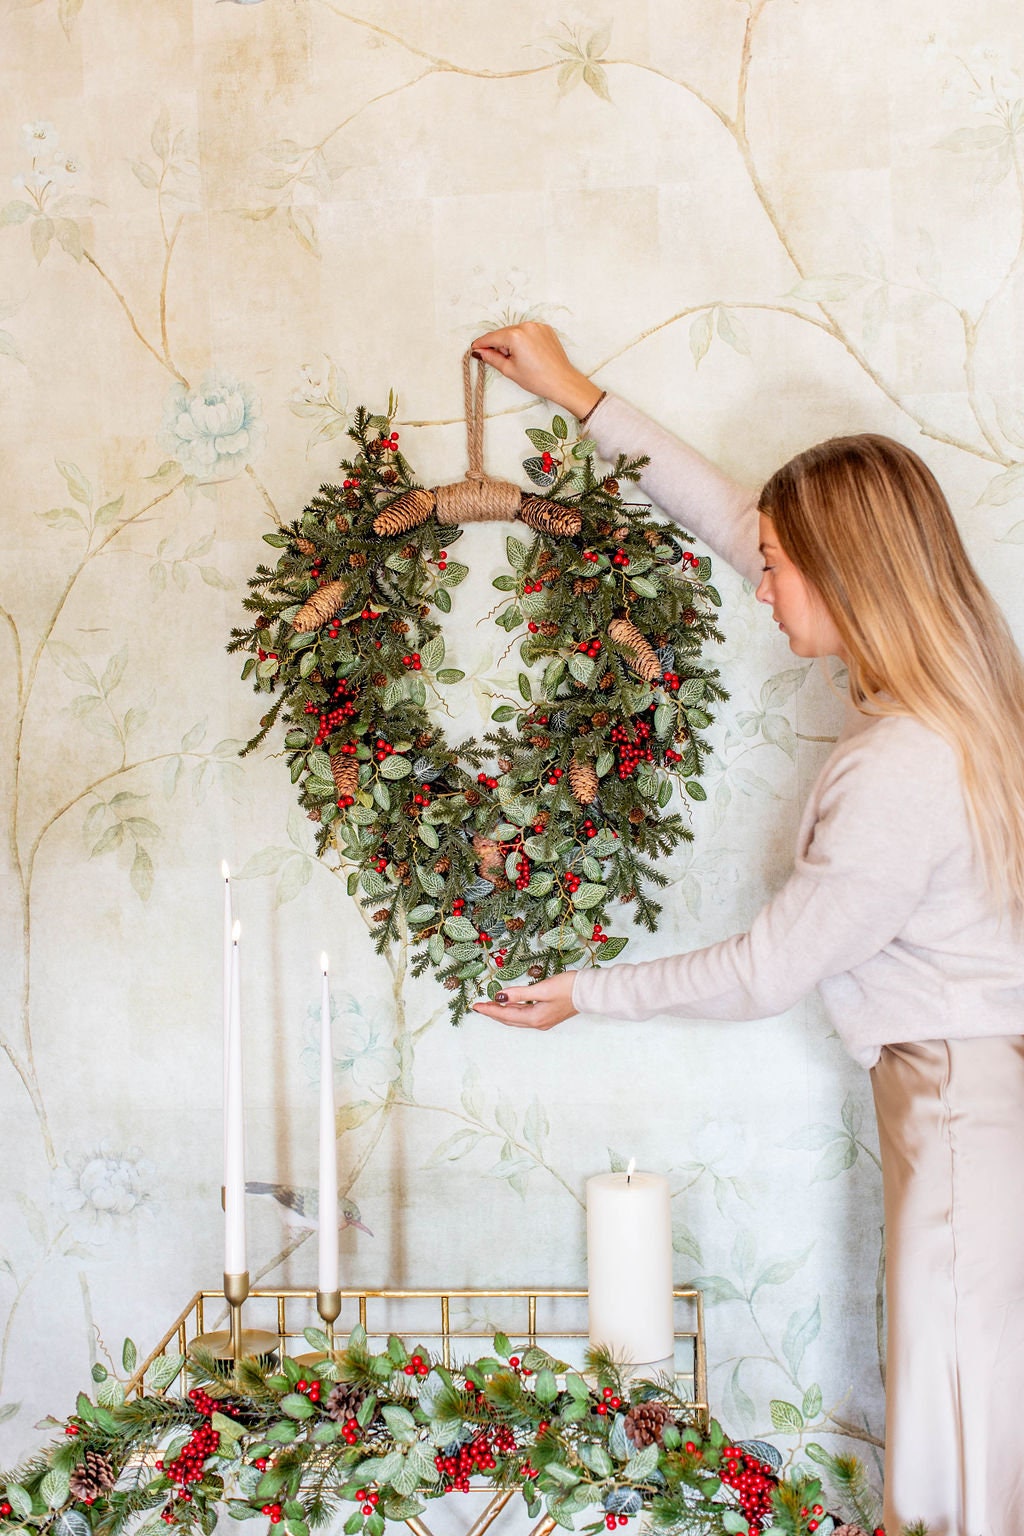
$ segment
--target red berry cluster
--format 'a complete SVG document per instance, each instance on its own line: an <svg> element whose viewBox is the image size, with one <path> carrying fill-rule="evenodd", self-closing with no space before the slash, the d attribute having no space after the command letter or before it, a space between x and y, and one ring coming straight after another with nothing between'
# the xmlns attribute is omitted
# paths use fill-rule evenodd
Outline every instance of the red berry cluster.
<svg viewBox="0 0 1024 1536"><path fill-rule="evenodd" d="M343 489L358 489L360 485L360 477L354 475L352 478L343 480Z"/></svg>
<svg viewBox="0 0 1024 1536"><path fill-rule="evenodd" d="M493 957L495 966L500 969L504 966L507 953L507 946L498 950Z"/></svg>
<svg viewBox="0 0 1024 1536"><path fill-rule="evenodd" d="M463 915L466 904L465 898L460 897L454 899L452 906L453 916L459 916Z"/></svg>
<svg viewBox="0 0 1024 1536"><path fill-rule="evenodd" d="M421 784L411 799L413 804L422 807L428 807L431 803L429 785Z"/></svg>
<svg viewBox="0 0 1024 1536"><path fill-rule="evenodd" d="M555 461L550 451L544 451L541 456L541 461L542 469L545 474L553 473Z"/></svg>
<svg viewBox="0 0 1024 1536"><path fill-rule="evenodd" d="M490 944L494 941L487 931L483 930L479 930L477 936L477 942L484 946Z"/></svg>
<svg viewBox="0 0 1024 1536"><path fill-rule="evenodd" d="M515 889L524 891L529 884L532 873L532 868L530 860L524 852L520 851L515 866L516 870Z"/></svg>
<svg viewBox="0 0 1024 1536"><path fill-rule="evenodd" d="M358 1489L355 1496L361 1505L361 1513L365 1516L371 1515L379 1502L379 1494L376 1490Z"/></svg>
<svg viewBox="0 0 1024 1536"><path fill-rule="evenodd" d="M601 924L595 922L591 938L593 942L601 944L608 942L608 936L604 932Z"/></svg>
<svg viewBox="0 0 1024 1536"><path fill-rule="evenodd" d="M423 1377L429 1374L429 1365L419 1353L412 1355L409 1361L404 1368L404 1373L411 1376L416 1376Z"/></svg>
<svg viewBox="0 0 1024 1536"><path fill-rule="evenodd" d="M623 567L627 566L630 561L629 555L620 546L611 558L611 563L616 566Z"/></svg>
<svg viewBox="0 0 1024 1536"><path fill-rule="evenodd" d="M543 580L537 580L524 582L523 589L524 594L538 593L544 590L545 584Z"/></svg>
<svg viewBox="0 0 1024 1536"><path fill-rule="evenodd" d="M593 822L590 818L586 818L582 825L582 832L588 839L592 839L598 835L598 830Z"/></svg>
<svg viewBox="0 0 1024 1536"><path fill-rule="evenodd" d="M220 1435L208 1423L195 1428L188 1442L184 1445L176 1458L166 1466L161 1459L155 1463L157 1471L163 1471L171 1482L184 1490L188 1484L200 1480L204 1463L219 1447Z"/></svg>
<svg viewBox="0 0 1024 1536"><path fill-rule="evenodd" d="M723 1451L719 1475L723 1483L735 1489L739 1496L740 1511L748 1523L748 1536L759 1536L765 1525L771 1523L771 1496L775 1481L770 1468L753 1455L745 1453L735 1446L728 1446Z"/></svg>
<svg viewBox="0 0 1024 1536"><path fill-rule="evenodd" d="M673 671L665 671L662 675L662 686L669 691L676 691L681 685L681 680L678 674Z"/></svg>
<svg viewBox="0 0 1024 1536"><path fill-rule="evenodd" d="M439 553L437 561L437 564L439 572L444 572L447 568L447 551L442 549Z"/></svg>
<svg viewBox="0 0 1024 1536"><path fill-rule="evenodd" d="M583 560L593 563L598 563L600 558L597 552L590 550L585 550L582 554Z"/></svg>
<svg viewBox="0 0 1024 1536"><path fill-rule="evenodd" d="M570 869L564 876L564 883L567 891L570 895L574 895L582 882L580 876Z"/></svg>
<svg viewBox="0 0 1024 1536"><path fill-rule="evenodd" d="M451 1487L457 1491L469 1492L470 1478L474 1473L492 1470L496 1467L496 1455L508 1455L515 1451L515 1439L511 1430L506 1427L501 1427L495 1430L482 1430L469 1443L460 1447L456 1455L450 1456L439 1455L435 1457L435 1465L438 1471L451 1480Z"/></svg>
<svg viewBox="0 0 1024 1536"><path fill-rule="evenodd" d="M275 1503L269 1503L262 1506L261 1513L269 1517L271 1523L276 1525L282 1521L282 1505Z"/></svg>
<svg viewBox="0 0 1024 1536"><path fill-rule="evenodd" d="M682 754L681 754L673 749L666 749L664 756L667 762L678 762L682 760Z"/></svg>
<svg viewBox="0 0 1024 1536"><path fill-rule="evenodd" d="M681 564L685 567L696 567L700 564L699 557L689 551L685 551L681 557Z"/></svg>
<svg viewBox="0 0 1024 1536"><path fill-rule="evenodd" d="M612 728L611 739L614 744L618 760L618 775L621 781L631 776L641 761L653 762L653 750L647 744L651 735L651 728L647 722L641 720L636 723L635 730L636 740L632 742L627 728L619 724Z"/></svg>
<svg viewBox="0 0 1024 1536"><path fill-rule="evenodd" d="M361 1436L361 1431L357 1418L351 1417L343 1424L341 1432L344 1439L348 1445L355 1445L359 1440Z"/></svg>
<svg viewBox="0 0 1024 1536"><path fill-rule="evenodd" d="M268 659L278 660L278 653L273 651L269 652L260 647L258 650L258 659L261 661Z"/></svg>
<svg viewBox="0 0 1024 1536"><path fill-rule="evenodd" d="M81 1432L81 1427L76 1423L72 1421L65 1425L64 1432L66 1436L73 1437L78 1436Z"/></svg>
<svg viewBox="0 0 1024 1536"><path fill-rule="evenodd" d="M610 1408L614 1411L622 1407L622 1399L609 1386L602 1389L602 1401L597 1404L594 1410L599 1416L606 1416Z"/></svg>
<svg viewBox="0 0 1024 1536"><path fill-rule="evenodd" d="M402 664L406 667L417 671L422 669L420 653L405 654L402 658Z"/></svg>
<svg viewBox="0 0 1024 1536"><path fill-rule="evenodd" d="M497 777L490 776L481 771L478 775L478 783L490 790L496 789L498 782Z"/></svg>
<svg viewBox="0 0 1024 1536"><path fill-rule="evenodd" d="M12 1505L5 1499L0 1502L0 1518L5 1518L12 1513Z"/></svg>
<svg viewBox="0 0 1024 1536"><path fill-rule="evenodd" d="M805 1506L801 1508L800 1513L802 1517L812 1516L807 1522L807 1530L812 1533L816 1531L825 1512L822 1504L816 1504L809 1509ZM883 1528L877 1528L873 1536L885 1536Z"/></svg>
<svg viewBox="0 0 1024 1536"><path fill-rule="evenodd" d="M605 1517L605 1526L610 1531L616 1529L617 1526L627 1526L629 1517L625 1514L619 1514L618 1516L609 1512Z"/></svg>
<svg viewBox="0 0 1024 1536"><path fill-rule="evenodd" d="M564 775L565 770L560 767L556 767L552 769L547 781L549 785L556 786Z"/></svg>
<svg viewBox="0 0 1024 1536"><path fill-rule="evenodd" d="M394 754L396 750L392 745L382 738L378 738L375 745L374 755L377 762L382 762L389 756Z"/></svg>
<svg viewBox="0 0 1024 1536"><path fill-rule="evenodd" d="M318 727L313 746L320 747L329 736L356 713L356 694L351 693L349 684L344 680L340 680L335 687L332 703L327 707L319 707L310 700L304 705L304 712L308 714L318 714ZM349 744L341 748L342 752L350 755L356 752L355 744Z"/></svg>
<svg viewBox="0 0 1024 1536"><path fill-rule="evenodd" d="M313 1404L319 1404L321 1395L321 1382L317 1379L310 1381L301 1378L295 1385L294 1390L300 1394L306 1395Z"/></svg>
<svg viewBox="0 0 1024 1536"><path fill-rule="evenodd" d="M577 644L576 650L595 659L602 648L602 642L595 638L588 641L583 641Z"/></svg>
<svg viewBox="0 0 1024 1536"><path fill-rule="evenodd" d="M188 1395L189 1399L198 1412L207 1417L212 1417L214 1412L221 1412L230 1415L229 1410L201 1388L192 1388Z"/></svg>
<svg viewBox="0 0 1024 1536"><path fill-rule="evenodd" d="M380 617L380 614L367 605L360 613L358 618L362 620L371 620ZM340 621L334 620L331 626L336 632L340 625ZM377 643L379 649L379 641Z"/></svg>

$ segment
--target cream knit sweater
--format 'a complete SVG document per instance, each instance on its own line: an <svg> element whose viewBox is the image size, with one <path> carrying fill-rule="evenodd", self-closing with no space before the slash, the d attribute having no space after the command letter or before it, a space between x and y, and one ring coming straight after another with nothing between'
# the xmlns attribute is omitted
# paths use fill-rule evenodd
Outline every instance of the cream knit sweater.
<svg viewBox="0 0 1024 1536"><path fill-rule="evenodd" d="M973 849L954 751L943 739L911 717L867 717L850 710L844 731L813 787L798 830L794 872L754 920L749 931L696 951L636 964L618 964L578 972L572 998L578 1011L637 1021L659 1015L722 1020L756 1019L780 1014L817 986L838 1032L854 1059L870 1069L886 1042L1024 1034L1024 942L995 917ZM754 582L761 574L755 499L690 448L617 397L607 396L586 423L603 457L650 455L640 485L655 504Z"/></svg>

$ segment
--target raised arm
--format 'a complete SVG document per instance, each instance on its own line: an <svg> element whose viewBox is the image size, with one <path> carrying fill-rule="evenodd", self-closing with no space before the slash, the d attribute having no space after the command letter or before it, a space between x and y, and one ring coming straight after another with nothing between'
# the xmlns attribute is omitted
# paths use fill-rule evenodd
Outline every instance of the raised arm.
<svg viewBox="0 0 1024 1536"><path fill-rule="evenodd" d="M473 352L526 390L557 403L582 420L604 458L614 461L618 453L651 458L640 482L642 489L661 510L700 539L748 579L756 583L761 577L755 497L680 439L619 398L604 394L570 362L553 328L535 322L526 322L482 335L473 344Z"/></svg>

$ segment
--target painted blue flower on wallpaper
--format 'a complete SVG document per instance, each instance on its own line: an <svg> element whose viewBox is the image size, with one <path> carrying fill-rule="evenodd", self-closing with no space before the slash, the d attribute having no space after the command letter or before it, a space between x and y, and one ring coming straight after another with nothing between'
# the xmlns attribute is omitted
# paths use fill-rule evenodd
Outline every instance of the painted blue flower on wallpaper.
<svg viewBox="0 0 1024 1536"><path fill-rule="evenodd" d="M180 463L186 474L201 482L219 481L231 478L251 463L265 436L265 424L261 421L261 400L250 387L225 374L213 373L206 376L200 389L190 389L183 384L175 385L168 400L161 443L169 454Z"/></svg>
<svg viewBox="0 0 1024 1536"><path fill-rule="evenodd" d="M107 1241L121 1223L148 1210L152 1197L151 1181L154 1171L154 1165L143 1158L137 1146L119 1152L111 1142L104 1140L96 1150L77 1155L68 1154L53 1178L53 1200L65 1215L69 1226L79 1240L97 1244Z"/></svg>
<svg viewBox="0 0 1024 1536"><path fill-rule="evenodd" d="M340 1000L332 994L332 1022L335 1048L334 1073L336 1082L349 1073L355 1089L383 1096L392 1082L398 1079L401 1069L399 1053L383 1035L383 1031L365 1015L360 1000L352 994L342 994ZM303 1064L312 1082L319 1081L319 1052L320 1006L311 1004L307 1010L305 1029L307 1043L302 1052Z"/></svg>

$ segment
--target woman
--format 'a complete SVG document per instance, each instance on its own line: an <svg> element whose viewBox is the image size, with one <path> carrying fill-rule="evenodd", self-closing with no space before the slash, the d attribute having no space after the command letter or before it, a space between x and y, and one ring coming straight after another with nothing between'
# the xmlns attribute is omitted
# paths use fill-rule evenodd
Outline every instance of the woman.
<svg viewBox="0 0 1024 1536"><path fill-rule="evenodd" d="M794 873L744 933L688 954L558 975L530 987L511 986L477 1010L512 1026L548 1030L577 1012L640 1020L659 1015L735 1021L779 1014L817 985L846 1047L871 1073L879 1127L887 1234L888 1369L885 1511L890 1534L923 1520L932 1536L1023 1536L1024 1517L1024 944L1024 666L1000 611L971 568L943 494L921 459L892 440L868 435L824 442L780 468L755 501L695 452L618 398L605 395L571 364L551 328L529 323L482 335L473 350L503 375L576 414L604 457L649 455L641 486L654 502L751 579L798 656L839 656L847 666L852 707L838 743L822 771L800 822Z"/></svg>

